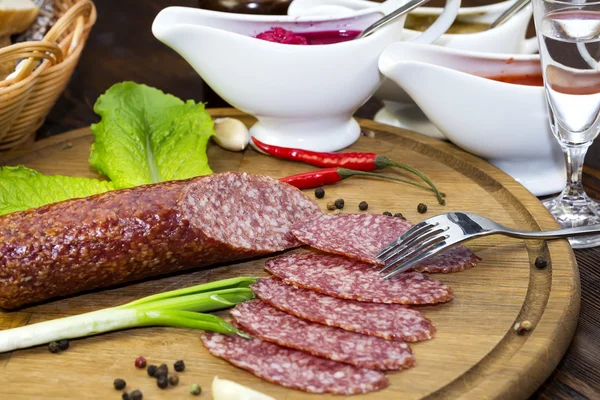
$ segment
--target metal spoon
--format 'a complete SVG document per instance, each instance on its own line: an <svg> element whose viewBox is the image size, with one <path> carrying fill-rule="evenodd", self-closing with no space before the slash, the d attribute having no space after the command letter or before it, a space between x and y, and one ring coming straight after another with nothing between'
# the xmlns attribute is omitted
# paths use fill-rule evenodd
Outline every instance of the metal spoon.
<svg viewBox="0 0 600 400"><path fill-rule="evenodd" d="M374 23L361 32L354 40L363 38L373 33L378 29L394 21L398 18L405 14L426 3L431 0L412 0L397 9Z"/></svg>
<svg viewBox="0 0 600 400"><path fill-rule="evenodd" d="M510 7L503 12L495 21L491 23L489 29L494 28L504 23L513 16L526 6L532 0L518 0Z"/></svg>

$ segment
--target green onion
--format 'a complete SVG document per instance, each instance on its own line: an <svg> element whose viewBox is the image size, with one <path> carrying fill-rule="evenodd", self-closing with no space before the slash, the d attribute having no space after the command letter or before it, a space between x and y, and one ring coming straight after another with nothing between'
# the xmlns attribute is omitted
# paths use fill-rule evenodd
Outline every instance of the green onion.
<svg viewBox="0 0 600 400"><path fill-rule="evenodd" d="M165 326L205 330L229 334L236 334L246 338L251 337L215 315L202 313L233 307L237 304L254 298L254 294L249 287L258 278L241 277L222 280L205 284L153 295L119 306L82 314L6 330L0 331L0 353L30 347L64 339L83 337L116 330L149 326Z"/></svg>

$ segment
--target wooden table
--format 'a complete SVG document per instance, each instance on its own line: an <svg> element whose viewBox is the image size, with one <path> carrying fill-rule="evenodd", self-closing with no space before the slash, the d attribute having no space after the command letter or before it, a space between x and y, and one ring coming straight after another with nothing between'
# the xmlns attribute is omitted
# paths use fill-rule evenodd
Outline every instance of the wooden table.
<svg viewBox="0 0 600 400"><path fill-rule="evenodd" d="M205 85L197 75L180 56L153 38L150 32L151 22L160 9L170 5L197 6L202 1L204 6L218 4L220 0L148 0L144 2L132 0L101 0L97 2L99 18L77 69L67 89L38 133L38 139L88 125L98 120L92 109L95 99L114 83L126 80L132 80L154 86L185 99L191 98L208 102L208 107L221 107L227 105ZM575 251L580 270L582 291L581 312L577 333L568 351L556 370L532 398L539 399L600 399L600 286L600 248ZM600 142L596 142L589 151L586 163L584 183L589 194L600 199ZM371 119L380 105L373 101L360 109L357 115ZM487 4L490 0L464 0L463 5ZM274 0L253 0L257 3Z"/></svg>

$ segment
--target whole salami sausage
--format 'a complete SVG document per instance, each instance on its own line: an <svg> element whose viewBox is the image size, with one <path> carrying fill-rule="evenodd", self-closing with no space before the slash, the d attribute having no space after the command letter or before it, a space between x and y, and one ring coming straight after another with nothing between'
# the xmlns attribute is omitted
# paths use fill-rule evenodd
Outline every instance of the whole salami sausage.
<svg viewBox="0 0 600 400"><path fill-rule="evenodd" d="M289 229L296 221L321 214L318 206L295 188L267 177L242 173L223 173L181 181L168 182L105 193L87 198L74 199L0 217L0 307L11 308L55 297L194 267L258 256L299 246Z"/></svg>

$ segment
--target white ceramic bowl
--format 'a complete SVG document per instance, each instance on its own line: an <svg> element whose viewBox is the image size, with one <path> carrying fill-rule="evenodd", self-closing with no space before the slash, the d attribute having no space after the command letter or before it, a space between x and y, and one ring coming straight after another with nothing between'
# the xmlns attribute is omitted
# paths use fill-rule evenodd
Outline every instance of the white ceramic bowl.
<svg viewBox="0 0 600 400"><path fill-rule="evenodd" d="M236 108L256 116L259 122L251 128L250 134L268 144L322 151L335 151L351 145L360 135L360 127L352 116L356 109L368 100L380 84L382 77L377 67L378 58L385 47L394 41L403 28L404 17L363 39L328 45L303 46L274 43L254 38L257 34L278 26L299 33L338 30L362 30L383 16L379 11L366 9L350 17L314 17L300 18L284 16L267 16L224 13L192 8L170 7L161 11L155 19L152 29L155 36L181 54L215 92ZM395 0L389 4L398 7L405 0ZM449 27L455 15L448 20Z"/></svg>
<svg viewBox="0 0 600 400"><path fill-rule="evenodd" d="M398 42L389 46L380 56L379 67L383 74L392 80L408 93L427 117L449 140L468 151L486 159L515 178L536 195L544 195L561 191L565 184L565 167L561 149L549 126L544 89L540 86L527 86L495 81L484 77L512 76L526 74L542 74L538 55L508 55L472 52L441 47Z"/></svg>

